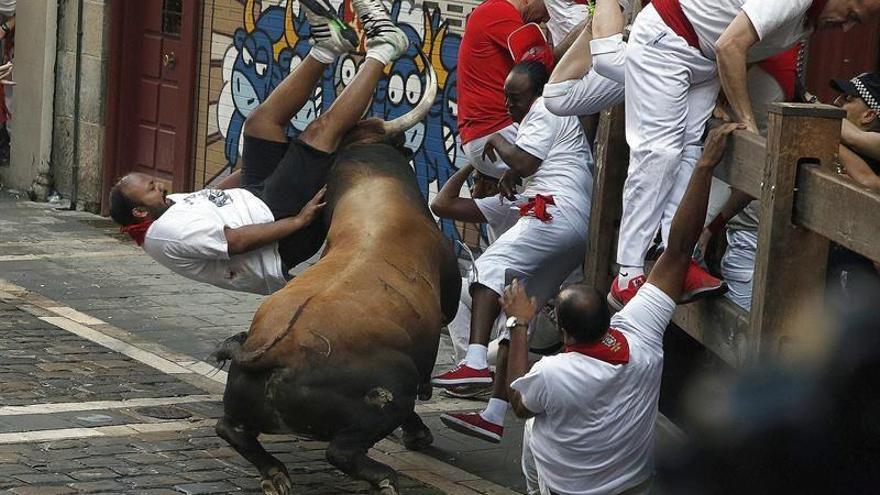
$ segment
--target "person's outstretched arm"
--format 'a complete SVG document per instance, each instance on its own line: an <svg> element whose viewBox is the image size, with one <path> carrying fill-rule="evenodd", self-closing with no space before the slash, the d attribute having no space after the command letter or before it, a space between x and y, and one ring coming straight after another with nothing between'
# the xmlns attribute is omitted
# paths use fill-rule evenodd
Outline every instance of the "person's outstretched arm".
<svg viewBox="0 0 880 495"><path fill-rule="evenodd" d="M845 118L842 122L842 127L841 140L843 144L860 154L875 160L880 160L880 132L865 131L860 129L854 124Z"/></svg>
<svg viewBox="0 0 880 495"><path fill-rule="evenodd" d="M224 232L227 245L227 251L230 256L245 253L252 250L260 248L284 238L312 223L326 204L322 202L326 188L322 188L302 209L296 216L288 217L268 223L248 225L236 228L225 227Z"/></svg>
<svg viewBox="0 0 880 495"><path fill-rule="evenodd" d="M734 20L719 38L715 45L719 78L725 95L734 114L734 118L745 125L748 130L758 133L758 129L749 95L747 80L747 56L750 48L760 40L759 35L748 16L745 12L740 12Z"/></svg>
<svg viewBox="0 0 880 495"><path fill-rule="evenodd" d="M459 170L449 178L431 202L430 209L437 217L472 223L482 223L487 221L473 199L460 197L460 192L467 179L475 169L469 164Z"/></svg>
<svg viewBox="0 0 880 495"><path fill-rule="evenodd" d="M696 244L702 231L706 215L714 168L722 160L728 136L735 130L746 128L741 124L724 124L712 130L706 140L704 151L695 168L684 196L673 219L666 248L656 263L649 275L647 282L657 287L674 300L678 300L686 272Z"/></svg>

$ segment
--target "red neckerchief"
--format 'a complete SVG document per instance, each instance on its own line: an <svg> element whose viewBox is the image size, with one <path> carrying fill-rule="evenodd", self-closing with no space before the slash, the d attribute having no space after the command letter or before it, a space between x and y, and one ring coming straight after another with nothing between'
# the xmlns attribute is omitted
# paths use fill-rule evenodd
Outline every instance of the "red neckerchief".
<svg viewBox="0 0 880 495"><path fill-rule="evenodd" d="M534 198L530 198L527 203L522 205L519 210L520 216L533 216L543 222L549 222L553 217L547 210L547 205L556 205L552 195L545 196L538 193Z"/></svg>
<svg viewBox="0 0 880 495"><path fill-rule="evenodd" d="M564 352L576 352L614 365L619 364L627 364L629 361L629 348L627 339L621 332L613 328L609 328L606 334L599 341L586 344L573 344L565 346Z"/></svg>
<svg viewBox="0 0 880 495"><path fill-rule="evenodd" d="M153 219L145 219L138 223L120 227L120 232L127 233L138 246L142 246L144 242L147 231L153 222Z"/></svg>
<svg viewBox="0 0 880 495"><path fill-rule="evenodd" d="M819 17L827 4L828 0L814 0L811 6L807 12L806 19L807 24L813 27L815 27L818 21Z"/></svg>

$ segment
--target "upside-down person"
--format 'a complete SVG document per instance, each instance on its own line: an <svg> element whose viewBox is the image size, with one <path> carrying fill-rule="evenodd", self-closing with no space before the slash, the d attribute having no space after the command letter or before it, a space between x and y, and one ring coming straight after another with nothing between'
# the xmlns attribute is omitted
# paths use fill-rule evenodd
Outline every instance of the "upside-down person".
<svg viewBox="0 0 880 495"><path fill-rule="evenodd" d="M599 291L584 284L564 289L557 298L557 320L565 336L566 352L541 359L529 371L527 357L527 328L539 306L529 286L514 283L503 292L503 308L510 317L510 345L506 381L511 405L518 417L527 418L523 441L523 465L532 493L567 495L610 494L642 495L652 492L654 437L664 356L663 337L676 306L695 245L703 228L714 167L722 159L727 136L741 124L726 124L711 131L674 219L666 248L653 268L645 285L625 308L610 318L610 308ZM540 491L533 491L536 482Z"/></svg>
<svg viewBox="0 0 880 495"><path fill-rule="evenodd" d="M688 176L679 172L684 163L691 169L699 154L696 150L721 86L731 107L734 120L741 122L752 132L758 131L750 102L746 76L748 64L765 59L792 46L815 28L848 28L876 17L880 12L880 0L654 0L638 14L627 43L625 71L626 87L626 138L632 152L623 195L623 209L617 251L618 274L612 285L608 301L617 308L623 307L645 281L644 259L663 217L678 207L672 191L688 181ZM693 263L686 282L692 288L682 297L690 298L723 290L720 282Z"/></svg>
<svg viewBox="0 0 880 495"><path fill-rule="evenodd" d="M110 195L111 216L159 263L184 276L224 288L267 295L283 287L288 279L288 270L313 256L323 244L328 227L317 218L323 205L321 201L328 172L339 149L353 143L390 138L412 123L416 112L387 123L375 118L362 119L386 65L406 50L409 42L405 33L393 24L380 0L353 0L353 5L364 27L367 51L365 59L355 77L334 102L330 109L315 120L296 139L288 139L286 129L290 121L307 101L328 65L340 55L354 49L357 37L352 29L319 5L309 4L327 16L305 9L312 28L313 45L309 54L248 118L245 124L240 187L225 189L206 189L192 193L166 195L166 188L147 174L133 173L122 178L113 188Z"/></svg>
<svg viewBox="0 0 880 495"><path fill-rule="evenodd" d="M558 117L547 110L540 95L548 76L546 65L534 60L515 64L505 83L507 107L513 121L519 123L516 139L511 143L500 133L490 136L483 153L499 155L510 168L501 179L502 195L478 200L458 198L455 216L472 222L484 222L519 214L518 220L475 261L476 280L469 286L472 298L470 340L465 358L458 366L433 378L432 385L444 387L493 383L487 360L489 339L493 325L501 310L499 299L503 289L513 277L521 278L542 304L554 295L565 278L582 263L586 244L592 186L592 157L577 117ZM487 408L483 412L443 414L440 419L452 428L488 441L499 442L502 435L504 419L508 406L504 376L507 346L503 338L497 360L495 387ZM525 181L522 194L514 195L512 185L520 176Z"/></svg>

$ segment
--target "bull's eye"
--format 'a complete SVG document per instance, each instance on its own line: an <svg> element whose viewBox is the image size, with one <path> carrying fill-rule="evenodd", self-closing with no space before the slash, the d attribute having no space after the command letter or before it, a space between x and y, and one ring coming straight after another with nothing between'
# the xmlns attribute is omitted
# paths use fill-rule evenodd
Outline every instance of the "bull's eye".
<svg viewBox="0 0 880 495"><path fill-rule="evenodd" d="M394 105L400 104L403 99L404 93L404 85L403 78L398 74L391 75L388 85L388 98Z"/></svg>
<svg viewBox="0 0 880 495"><path fill-rule="evenodd" d="M291 59L290 65L290 69L291 73L302 61L302 58L298 55L294 55Z"/></svg>
<svg viewBox="0 0 880 495"><path fill-rule="evenodd" d="M410 104L414 105L418 102L422 92L422 84L420 79L417 74L412 74L407 78L406 85L406 96L407 100Z"/></svg>
<svg viewBox="0 0 880 495"><path fill-rule="evenodd" d="M253 55L250 51L245 45L242 49L242 57L244 64L248 67L252 66L254 61Z"/></svg>
<svg viewBox="0 0 880 495"><path fill-rule="evenodd" d="M357 68L354 60L349 57L345 57L341 65L340 76L341 82L343 86L348 86L351 82L356 74Z"/></svg>
<svg viewBox="0 0 880 495"><path fill-rule="evenodd" d="M260 77L264 76L267 70L268 65L265 63L257 62L255 65L256 72Z"/></svg>

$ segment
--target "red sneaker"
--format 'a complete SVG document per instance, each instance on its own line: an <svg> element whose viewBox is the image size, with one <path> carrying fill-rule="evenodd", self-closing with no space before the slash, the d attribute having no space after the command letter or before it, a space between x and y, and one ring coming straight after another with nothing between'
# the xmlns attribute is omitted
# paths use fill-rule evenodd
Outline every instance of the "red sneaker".
<svg viewBox="0 0 880 495"><path fill-rule="evenodd" d="M474 437L493 443L500 443L504 428L500 425L487 421L477 412L463 412L461 413L445 413L440 416L441 421L450 428L466 435Z"/></svg>
<svg viewBox="0 0 880 495"><path fill-rule="evenodd" d="M494 381L488 368L480 369L471 368L463 362L454 368L441 374L434 376L431 381L432 385L443 388L447 388L452 386L469 385L490 384Z"/></svg>
<svg viewBox="0 0 880 495"><path fill-rule="evenodd" d="M639 289L646 281L646 276L642 275L630 280L626 288L620 288L618 284L619 279L619 275L614 278L611 289L606 298L610 307L616 311L620 311L636 294Z"/></svg>
<svg viewBox="0 0 880 495"><path fill-rule="evenodd" d="M695 260L691 259L685 278L678 304L686 304L704 298L712 296L721 295L727 292L728 286L724 281L713 276L700 266Z"/></svg>

